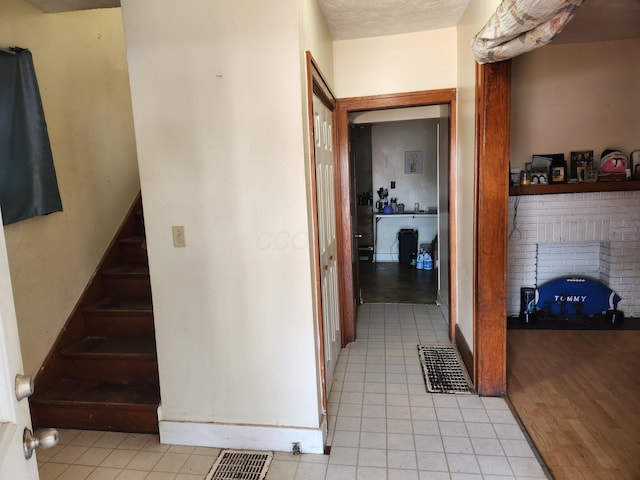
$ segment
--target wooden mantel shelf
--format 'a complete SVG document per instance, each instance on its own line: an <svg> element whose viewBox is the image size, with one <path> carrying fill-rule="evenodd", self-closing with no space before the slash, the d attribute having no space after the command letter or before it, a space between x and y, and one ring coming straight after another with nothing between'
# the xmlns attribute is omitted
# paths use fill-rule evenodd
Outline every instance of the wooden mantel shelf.
<svg viewBox="0 0 640 480"><path fill-rule="evenodd" d="M640 190L640 180L628 180L626 181L615 181L605 182L560 184L522 186L511 186L509 189L509 196L528 195L537 195L550 194L571 193L594 192L625 191L634 190Z"/></svg>

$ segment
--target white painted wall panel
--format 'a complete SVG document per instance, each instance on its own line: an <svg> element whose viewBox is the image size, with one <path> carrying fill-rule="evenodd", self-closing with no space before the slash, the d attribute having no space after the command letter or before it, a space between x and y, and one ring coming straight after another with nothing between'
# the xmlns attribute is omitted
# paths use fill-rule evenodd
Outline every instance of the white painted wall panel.
<svg viewBox="0 0 640 480"><path fill-rule="evenodd" d="M163 421L319 429L321 422L317 353L313 304L305 152L302 61L297 2L273 2L193 0L189 5L158 3L152 0L126 0L123 9L145 212L157 338ZM188 247L174 250L171 241L171 225L184 225Z"/></svg>
<svg viewBox="0 0 640 480"><path fill-rule="evenodd" d="M475 203L474 199L475 175L475 77L476 62L470 47L471 41L495 11L501 0L471 0L458 26L456 41L457 45L456 84L458 89L457 116L458 123L456 153L457 158L456 163L457 179L455 200L458 214L457 237L454 241L458 266L455 279L456 283L450 287L456 290L457 305L455 307L459 327L472 352L474 347L474 326L473 322L474 312L474 267Z"/></svg>
<svg viewBox="0 0 640 480"><path fill-rule="evenodd" d="M339 98L415 91L454 87L456 83L456 28L438 30L334 42L334 65L335 93Z"/></svg>

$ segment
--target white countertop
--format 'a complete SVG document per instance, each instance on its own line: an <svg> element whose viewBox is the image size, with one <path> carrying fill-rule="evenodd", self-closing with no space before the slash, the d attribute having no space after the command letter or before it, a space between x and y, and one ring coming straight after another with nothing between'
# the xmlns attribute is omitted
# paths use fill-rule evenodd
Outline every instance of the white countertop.
<svg viewBox="0 0 640 480"><path fill-rule="evenodd" d="M406 212L401 214L399 213L373 213L374 217L407 217L430 216L437 216L437 211L426 211L422 212Z"/></svg>

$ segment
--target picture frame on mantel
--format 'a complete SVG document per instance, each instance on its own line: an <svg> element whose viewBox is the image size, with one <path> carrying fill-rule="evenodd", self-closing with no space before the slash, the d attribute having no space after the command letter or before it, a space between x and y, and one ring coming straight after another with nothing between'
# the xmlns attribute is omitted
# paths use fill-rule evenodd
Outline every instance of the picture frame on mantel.
<svg viewBox="0 0 640 480"><path fill-rule="evenodd" d="M566 170L564 165L551 165L550 169L551 171L551 183L566 183Z"/></svg>
<svg viewBox="0 0 640 480"><path fill-rule="evenodd" d="M630 155L630 166L632 169L632 177L636 180L640 180L640 150L633 150Z"/></svg>
<svg viewBox="0 0 640 480"><path fill-rule="evenodd" d="M550 184L557 183L566 183L567 179L567 171L565 157L564 153L557 153L553 154L535 155L534 157L550 159L550 164L548 170L548 180Z"/></svg>
<svg viewBox="0 0 640 480"><path fill-rule="evenodd" d="M420 174L424 173L424 158L423 151L404 151L405 160L405 167L404 174Z"/></svg>
<svg viewBox="0 0 640 480"><path fill-rule="evenodd" d="M584 174L587 168L593 168L593 150L581 150L579 151L571 151L570 156L570 178L577 178L578 182L585 182Z"/></svg>

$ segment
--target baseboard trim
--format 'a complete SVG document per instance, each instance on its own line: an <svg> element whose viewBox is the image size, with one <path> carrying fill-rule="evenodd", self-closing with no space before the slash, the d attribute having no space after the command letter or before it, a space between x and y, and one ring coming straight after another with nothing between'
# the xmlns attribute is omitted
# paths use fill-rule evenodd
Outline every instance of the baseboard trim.
<svg viewBox="0 0 640 480"><path fill-rule="evenodd" d="M437 303L447 323L451 322L450 311L448 303L448 299L445 299L442 295L440 289L439 291L438 289L436 299L437 297Z"/></svg>
<svg viewBox="0 0 640 480"><path fill-rule="evenodd" d="M170 444L234 449L291 452L294 443L299 443L302 453L317 454L323 454L326 440L327 425L324 418L322 424L319 428L305 428L211 423L187 422L164 420L159 421L160 442L164 444Z"/></svg>
<svg viewBox="0 0 640 480"><path fill-rule="evenodd" d="M455 329L455 344L458 350L469 375L475 385L475 379L473 365L473 354L458 324L456 324Z"/></svg>

